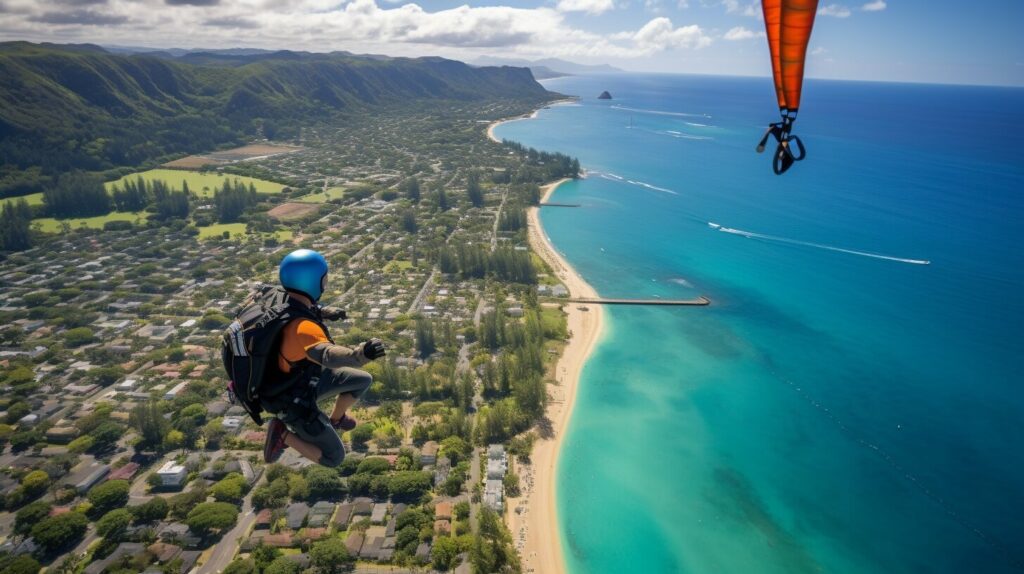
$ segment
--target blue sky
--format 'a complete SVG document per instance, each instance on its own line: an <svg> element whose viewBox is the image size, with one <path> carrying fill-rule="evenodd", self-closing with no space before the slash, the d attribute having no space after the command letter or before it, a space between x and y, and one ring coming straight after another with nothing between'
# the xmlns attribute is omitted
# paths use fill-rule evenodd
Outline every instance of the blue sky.
<svg viewBox="0 0 1024 574"><path fill-rule="evenodd" d="M470 61L485 55L533 59L557 57L585 63L609 63L628 70L765 76L769 71L759 0L423 0L415 4L404 0L45 0L0 0L0 38L156 47L250 47L320 51L343 50L406 56L437 55ZM807 76L865 80L987 84L1024 86L1024 0L856 0L822 0L808 56Z"/></svg>

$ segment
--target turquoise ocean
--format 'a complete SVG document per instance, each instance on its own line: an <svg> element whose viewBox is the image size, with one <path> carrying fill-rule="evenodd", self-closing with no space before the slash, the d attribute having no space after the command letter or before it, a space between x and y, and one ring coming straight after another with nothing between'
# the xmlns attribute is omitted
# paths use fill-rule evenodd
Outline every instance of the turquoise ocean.
<svg viewBox="0 0 1024 574"><path fill-rule="evenodd" d="M753 152L765 125L777 118L770 79L626 74L562 78L544 82L550 90L581 97L580 102L543 109L535 119L502 124L497 137L577 156L590 175L559 187L551 200L581 207L541 209L543 227L558 249L603 296L681 298L706 295L714 302L707 308L609 307L603 339L585 366L556 477L563 552L572 574L641 572L736 573L1003 573L1024 568L1024 89L808 80L795 130L807 144L807 159L779 178L771 172L769 155ZM605 89L614 96L610 102L595 99Z"/></svg>

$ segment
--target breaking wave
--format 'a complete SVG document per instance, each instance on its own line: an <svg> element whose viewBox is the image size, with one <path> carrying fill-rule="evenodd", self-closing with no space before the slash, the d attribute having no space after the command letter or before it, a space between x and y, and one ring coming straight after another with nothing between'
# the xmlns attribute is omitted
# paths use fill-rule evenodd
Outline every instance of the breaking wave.
<svg viewBox="0 0 1024 574"><path fill-rule="evenodd" d="M667 188L661 187L644 182L635 180L627 179L614 173L591 171L590 173L604 179L625 183L641 187L655 191L672 194L673 195L679 195L679 193L673 190Z"/></svg>

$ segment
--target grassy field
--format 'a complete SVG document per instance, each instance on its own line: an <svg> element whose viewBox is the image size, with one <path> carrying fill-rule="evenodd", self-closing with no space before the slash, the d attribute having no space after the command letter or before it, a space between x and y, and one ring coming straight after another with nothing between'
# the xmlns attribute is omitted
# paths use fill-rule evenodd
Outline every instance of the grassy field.
<svg viewBox="0 0 1024 574"><path fill-rule="evenodd" d="M391 260L384 268L384 273L395 273L405 271L413 268L412 262L407 260Z"/></svg>
<svg viewBox="0 0 1024 574"><path fill-rule="evenodd" d="M126 179L134 179L141 175L146 181L161 180L165 182L175 190L181 190L182 181L186 181L191 192L202 197L212 197L214 189L222 188L225 178L232 181L236 179L245 185L253 184L259 193L273 194L280 193L285 186L277 183L231 174L223 175L215 173L202 173L191 171L164 169L155 169L130 175L115 181L104 184L109 192L114 186L123 187Z"/></svg>
<svg viewBox="0 0 1024 574"><path fill-rule="evenodd" d="M14 203L21 199L25 199L30 206L43 204L43 195L41 192L18 197L14 197L10 198L0 199L0 204L7 203Z"/></svg>
<svg viewBox="0 0 1024 574"><path fill-rule="evenodd" d="M240 239L246 235L246 224L242 223L228 223L226 224L216 224L205 227L199 227L199 239L220 238L225 231L230 233L229 239ZM273 236L280 242L290 241L293 237L294 233L290 230L279 230L272 233L267 233L261 234L265 237Z"/></svg>
<svg viewBox="0 0 1024 574"><path fill-rule="evenodd" d="M341 187L335 187L329 188L324 192L311 194L297 198L296 201L308 203L325 203L334 199L339 199L343 197L345 193L345 188Z"/></svg>
<svg viewBox="0 0 1024 574"><path fill-rule="evenodd" d="M109 221L128 221L133 222L138 219L146 220L151 214L144 212L113 212L103 216L84 218L75 218L60 220L53 218L40 218L33 220L33 225L38 225L44 233L59 233L61 230L61 223L67 223L73 229L84 227L96 229L102 229L104 224Z"/></svg>
<svg viewBox="0 0 1024 574"><path fill-rule="evenodd" d="M199 227L199 239L206 239L220 236L226 231L230 233L230 237L234 238L245 234L246 230L246 224L242 223L228 223L226 224L216 224L206 227Z"/></svg>

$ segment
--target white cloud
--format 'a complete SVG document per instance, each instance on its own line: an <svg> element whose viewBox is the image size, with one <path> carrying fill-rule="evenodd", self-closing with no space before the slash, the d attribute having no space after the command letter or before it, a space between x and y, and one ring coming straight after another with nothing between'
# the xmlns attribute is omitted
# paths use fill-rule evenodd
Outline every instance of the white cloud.
<svg viewBox="0 0 1024 574"><path fill-rule="evenodd" d="M865 4L860 8L864 11L881 11L886 9L887 5L886 0L876 0Z"/></svg>
<svg viewBox="0 0 1024 574"><path fill-rule="evenodd" d="M76 20L74 13L59 19L52 17L53 10L34 0L3 0L6 11L0 13L0 30L18 30L16 38L36 41L81 42L159 47L254 47L325 52L335 50L403 56L439 55L468 61L480 54L499 52L526 57L576 57L587 59L639 58L668 50L700 49L713 41L698 25L676 25L666 17L654 18L638 29L629 29L616 33L597 33L568 24L566 15L553 7L517 8L506 6L473 7L465 5L450 9L430 11L412 3L396 6L385 0L170 0L175 6L164 0L107 0L91 6L88 19ZM244 33L232 33L230 29L244 29Z"/></svg>
<svg viewBox="0 0 1024 574"><path fill-rule="evenodd" d="M585 12L591 14L600 14L614 8L614 0L559 0L557 6L557 10L564 12Z"/></svg>
<svg viewBox="0 0 1024 574"><path fill-rule="evenodd" d="M810 53L812 56L816 56L821 55L827 52L827 49L819 46L812 49Z"/></svg>
<svg viewBox="0 0 1024 574"><path fill-rule="evenodd" d="M743 16L761 18L762 12L760 5L760 1L755 1L748 3L743 3L739 0L720 0L720 4L725 7L726 13L733 14L742 14Z"/></svg>
<svg viewBox="0 0 1024 574"><path fill-rule="evenodd" d="M819 16L829 16L839 18L846 18L851 15L851 11L845 6L838 4L831 4L819 8L818 13Z"/></svg>
<svg viewBox="0 0 1024 574"><path fill-rule="evenodd" d="M710 45L712 41L697 24L679 27L674 27L671 21L663 16L653 19L630 37L639 49L652 53L672 48L697 49Z"/></svg>
<svg viewBox="0 0 1024 574"><path fill-rule="evenodd" d="M744 27L741 26L732 28L725 33L723 37L725 40L734 41L757 38L766 36L764 32L755 32Z"/></svg>

